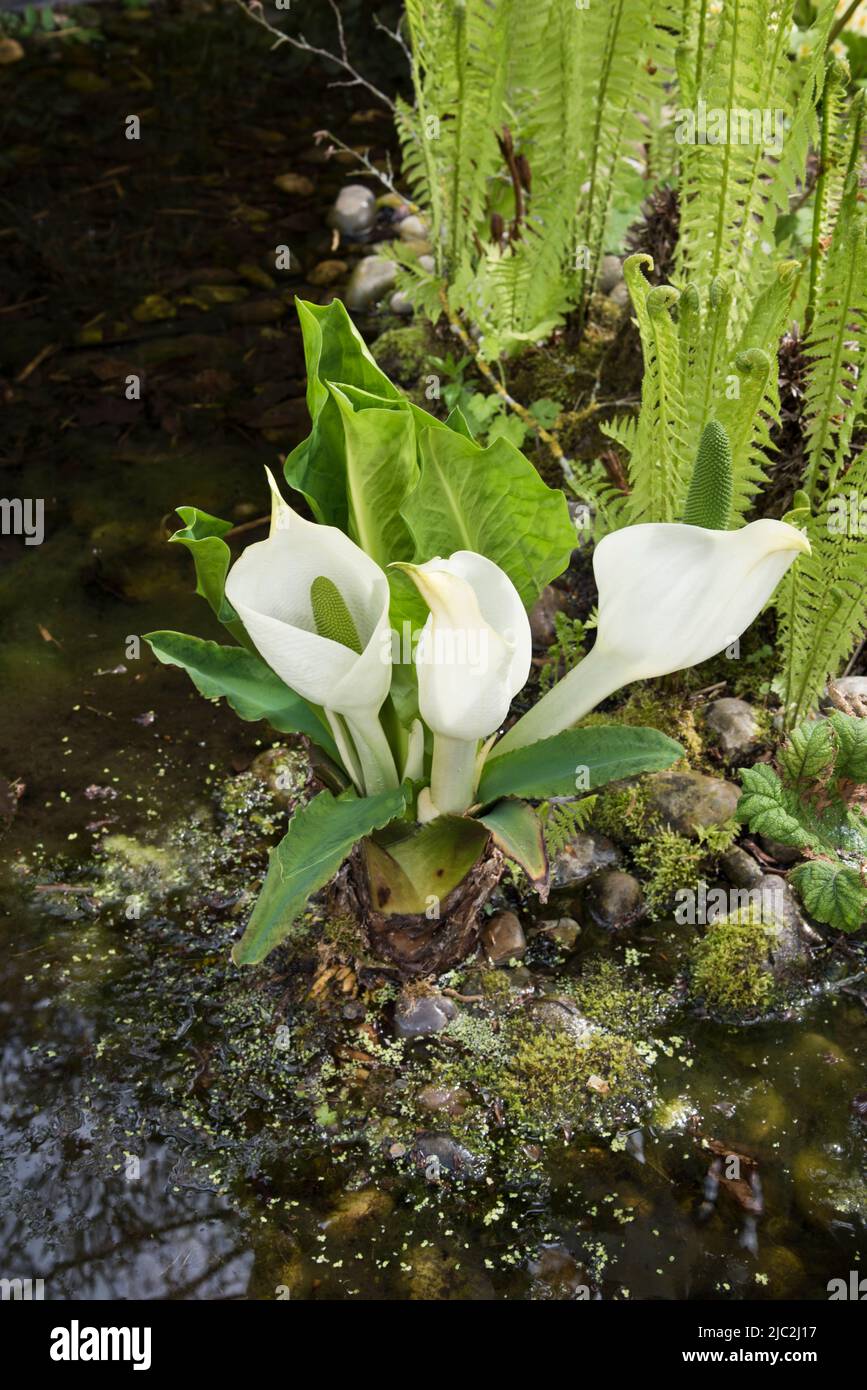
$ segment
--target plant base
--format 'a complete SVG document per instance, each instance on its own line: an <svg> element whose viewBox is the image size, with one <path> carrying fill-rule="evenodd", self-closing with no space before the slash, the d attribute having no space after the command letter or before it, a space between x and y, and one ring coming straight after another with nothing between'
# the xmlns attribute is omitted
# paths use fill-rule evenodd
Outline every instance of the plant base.
<svg viewBox="0 0 867 1390"><path fill-rule="evenodd" d="M334 884L335 904L340 911L350 913L361 922L366 932L372 956L398 971L402 978L434 976L456 967L478 947L483 909L503 871L504 859L498 850L490 849L440 904L438 917L430 918L422 914L384 914L372 906L367 875L361 857L356 854L344 865Z"/></svg>

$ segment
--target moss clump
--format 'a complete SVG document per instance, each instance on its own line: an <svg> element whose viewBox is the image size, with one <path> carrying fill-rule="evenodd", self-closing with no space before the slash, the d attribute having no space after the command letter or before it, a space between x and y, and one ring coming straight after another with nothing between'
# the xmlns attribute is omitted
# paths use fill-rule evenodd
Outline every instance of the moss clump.
<svg viewBox="0 0 867 1390"><path fill-rule="evenodd" d="M654 727L682 744L691 763L701 759L703 749L702 740L696 724L694 710L685 704L683 700L650 688L642 687L635 691L621 706L610 712L588 714L579 722L579 726L590 727L597 725L618 723L630 726Z"/></svg>
<svg viewBox="0 0 867 1390"><path fill-rule="evenodd" d="M697 840L692 840L667 829L659 831L633 850L634 865L642 872L645 898L650 916L655 919L670 909L679 890L693 890L713 870L716 859L730 847L738 831L737 823L727 822L720 826L700 827Z"/></svg>
<svg viewBox="0 0 867 1390"><path fill-rule="evenodd" d="M570 1032L543 1029L518 1040L499 1079L498 1092L507 1106L507 1117L515 1129L542 1138L581 1128L610 1132L635 1119L652 1102L653 1088L648 1063L631 1040L600 1029L579 1043Z"/></svg>
<svg viewBox="0 0 867 1390"><path fill-rule="evenodd" d="M763 922L760 910L752 906L713 923L692 950L691 971L691 993L703 1000L710 1010L726 1015L756 1015L772 1005L776 991L775 982L768 963L768 952L778 929Z"/></svg>
<svg viewBox="0 0 867 1390"><path fill-rule="evenodd" d="M637 845L647 836L647 792L640 780L629 784L612 786L600 794L593 809L592 824L595 829L626 846Z"/></svg>
<svg viewBox="0 0 867 1390"><path fill-rule="evenodd" d="M583 1017L607 1028L615 1027L619 1033L635 1041L647 1038L649 1030L662 1020L670 1004L670 997L665 991L652 987L627 969L612 960L598 960L591 963L577 980L568 984L567 991L577 1004Z"/></svg>
<svg viewBox="0 0 867 1390"><path fill-rule="evenodd" d="M430 355L439 348L426 323L414 323L409 325L391 328L382 333L371 346L371 352L382 371L392 380L404 385L417 387L427 368Z"/></svg>

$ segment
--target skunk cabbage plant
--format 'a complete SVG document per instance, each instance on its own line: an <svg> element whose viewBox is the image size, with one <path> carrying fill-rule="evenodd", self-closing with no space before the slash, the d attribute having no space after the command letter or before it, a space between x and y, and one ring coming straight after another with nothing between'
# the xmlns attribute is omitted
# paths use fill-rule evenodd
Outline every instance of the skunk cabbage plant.
<svg viewBox="0 0 867 1390"><path fill-rule="evenodd" d="M506 857L520 866L544 897L548 871L541 822L532 804L675 763L682 748L657 730L622 726L570 727L620 686L698 663L728 646L753 621L806 541L792 525L764 520L729 531L731 493L724 433L710 425L702 441L683 523L629 526L602 539L593 558L600 598L597 640L589 655L501 737L512 702L526 685L532 659L528 609L569 562L576 537L563 493L547 487L527 460L504 437L481 449L458 412L441 422L405 398L379 370L339 300L324 307L299 302L307 365L311 433L285 460L285 483L303 498L312 521L291 506L271 476L271 533L233 559L224 538L231 525L188 506L178 510L186 526L172 538L193 553L199 591L235 641L231 646L163 630L147 637L158 660L185 668L202 695L225 698L243 720L266 719L276 731L306 736L322 790L292 816L285 838L272 850L264 887L233 957L240 964L256 963L291 935L310 897L337 876L343 901L361 916L374 953L409 975L451 967L475 944L480 912Z"/></svg>

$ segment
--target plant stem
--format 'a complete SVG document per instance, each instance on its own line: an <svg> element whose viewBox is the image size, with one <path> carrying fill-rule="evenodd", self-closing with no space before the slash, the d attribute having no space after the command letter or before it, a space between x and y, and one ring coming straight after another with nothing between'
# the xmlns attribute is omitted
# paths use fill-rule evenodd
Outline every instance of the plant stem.
<svg viewBox="0 0 867 1390"><path fill-rule="evenodd" d="M631 680L630 673L609 653L602 650L597 643L587 656L552 688L528 713L524 715L492 749L489 760L544 739L552 737L573 725L609 695Z"/></svg>
<svg viewBox="0 0 867 1390"><path fill-rule="evenodd" d="M852 2L841 16L837 20L829 32L826 47L830 48L844 29L859 7L861 0L852 0Z"/></svg>
<svg viewBox="0 0 867 1390"><path fill-rule="evenodd" d="M369 796L399 786L399 780L393 756L379 719L376 714L360 712L352 715L344 715L345 722L354 744L362 774L365 794Z"/></svg>
<svg viewBox="0 0 867 1390"><path fill-rule="evenodd" d="M820 257L820 243L824 206L830 143L829 114L832 73L830 67L826 72L823 89L821 118L822 126L819 156L819 164L816 184L810 254L809 286L807 303L805 311L805 337L809 332L814 318L818 288L818 281Z"/></svg>
<svg viewBox="0 0 867 1390"><path fill-rule="evenodd" d="M478 741L457 739L435 733L434 738L431 777L431 798L440 814L462 814L473 802L475 791L475 776Z"/></svg>
<svg viewBox="0 0 867 1390"><path fill-rule="evenodd" d="M518 415L524 424L538 435L548 447L554 457L562 467L565 457L563 450L555 436L543 427L520 402L516 401L498 380L487 364L479 357L476 346L449 305L445 289L440 288L440 300L453 332L458 336L466 352L470 354L479 370L491 387L514 413ZM597 408L595 404L588 413L594 413Z"/></svg>

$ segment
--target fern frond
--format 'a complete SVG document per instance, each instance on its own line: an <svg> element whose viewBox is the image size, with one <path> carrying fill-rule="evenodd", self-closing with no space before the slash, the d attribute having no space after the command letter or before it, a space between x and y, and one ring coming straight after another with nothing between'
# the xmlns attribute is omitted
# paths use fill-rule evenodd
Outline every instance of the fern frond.
<svg viewBox="0 0 867 1390"><path fill-rule="evenodd" d="M815 708L829 678L838 674L863 636L867 619L867 533L862 524L860 501L867 491L867 452L854 461L846 475L846 492L828 497L819 511L809 517L805 528L811 544L811 555L801 555L780 587L775 602L778 615L778 643L781 656L781 677L779 683L788 728L800 722Z"/></svg>

